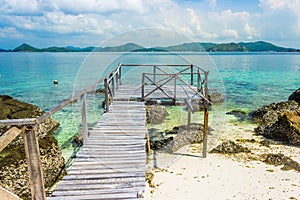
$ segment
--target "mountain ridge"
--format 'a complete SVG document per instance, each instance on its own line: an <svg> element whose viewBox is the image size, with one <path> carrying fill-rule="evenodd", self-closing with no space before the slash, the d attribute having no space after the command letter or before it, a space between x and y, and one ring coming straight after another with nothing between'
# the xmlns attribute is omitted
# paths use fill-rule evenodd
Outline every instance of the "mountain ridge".
<svg viewBox="0 0 300 200"><path fill-rule="evenodd" d="M167 46L165 47L161 46L151 47L147 48L137 44L133 43L128 43L121 45L116 46L96 47L91 47L93 46L83 48L71 46L61 47L53 46L39 49L28 44L24 43L17 47L12 50L6 50L0 48L0 52L89 52L93 51L98 52L300 52L300 49L288 48L277 46L271 43L263 41L258 41L256 42L242 42L234 43L236 42L226 43L220 43L198 42L184 43L176 45Z"/></svg>

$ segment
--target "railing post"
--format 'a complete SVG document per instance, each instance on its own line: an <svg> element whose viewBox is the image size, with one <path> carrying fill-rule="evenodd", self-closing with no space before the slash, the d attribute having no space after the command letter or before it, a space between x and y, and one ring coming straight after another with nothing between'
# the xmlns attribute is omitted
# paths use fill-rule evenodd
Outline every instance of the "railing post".
<svg viewBox="0 0 300 200"><path fill-rule="evenodd" d="M108 83L107 78L104 79L105 93L105 111L108 112L109 112L109 96L108 92L109 94Z"/></svg>
<svg viewBox="0 0 300 200"><path fill-rule="evenodd" d="M114 77L112 77L112 92L114 94L112 94L114 98L115 94L115 90Z"/></svg>
<svg viewBox="0 0 300 200"><path fill-rule="evenodd" d="M25 129L25 131L23 131L24 146L26 155L29 174L30 180L31 191L31 195L32 199L37 200L45 200L46 198L44 184L42 169L40 157L40 153L39 149L38 140L36 132L36 128L33 128L29 129Z"/></svg>
<svg viewBox="0 0 300 200"><path fill-rule="evenodd" d="M120 65L119 72L119 84L122 85L122 77L121 79L122 72L121 71L122 67Z"/></svg>
<svg viewBox="0 0 300 200"><path fill-rule="evenodd" d="M191 70L191 84L192 86L194 81L193 70L193 65L190 66Z"/></svg>
<svg viewBox="0 0 300 200"><path fill-rule="evenodd" d="M174 75L174 99L173 102L175 106L176 103L176 83L177 75Z"/></svg>
<svg viewBox="0 0 300 200"><path fill-rule="evenodd" d="M156 66L154 64L153 69L153 80L155 84L156 82Z"/></svg>
<svg viewBox="0 0 300 200"><path fill-rule="evenodd" d="M86 93L85 93L81 95L81 107L82 123L82 131L83 141L83 145L87 143L88 137L88 130L87 121L86 102Z"/></svg>
<svg viewBox="0 0 300 200"><path fill-rule="evenodd" d="M120 74L119 69L116 74L116 89L119 89L119 72Z"/></svg>
<svg viewBox="0 0 300 200"><path fill-rule="evenodd" d="M141 94L142 92L142 100L144 100L145 95L144 91L145 83L145 73L142 73L142 86L141 90L142 88Z"/></svg>
<svg viewBox="0 0 300 200"><path fill-rule="evenodd" d="M188 127L188 132L190 132L191 128L191 111L188 107L188 125L187 129Z"/></svg>
<svg viewBox="0 0 300 200"><path fill-rule="evenodd" d="M201 76L200 72L201 74L199 67L198 69L197 72L198 70L197 75L197 90L199 93L200 89L200 86Z"/></svg>
<svg viewBox="0 0 300 200"><path fill-rule="evenodd" d="M209 116L208 108L208 104L207 102L203 102L205 103L204 114L204 127L203 144L203 158L206 158L207 156L207 145L208 129L208 114ZM208 72L203 73L205 74L205 92L204 96L208 99Z"/></svg>

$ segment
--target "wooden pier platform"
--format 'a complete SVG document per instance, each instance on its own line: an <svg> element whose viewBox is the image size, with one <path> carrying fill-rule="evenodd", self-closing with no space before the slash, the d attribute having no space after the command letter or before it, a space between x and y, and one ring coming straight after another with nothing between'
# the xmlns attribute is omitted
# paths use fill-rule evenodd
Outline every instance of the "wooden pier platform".
<svg viewBox="0 0 300 200"><path fill-rule="evenodd" d="M81 149L74 161L70 169L67 170L67 174L60 182L53 193L52 197L48 197L49 200L64 199L103 199L107 200L112 199L135 199L139 197L143 199L141 195L145 187L146 159L145 142L146 144L145 136L147 131L146 126L146 117L145 106L143 102L127 101L119 101L115 100L110 106L110 113L104 113L101 119L95 127L89 131L89 137L87 143Z"/></svg>

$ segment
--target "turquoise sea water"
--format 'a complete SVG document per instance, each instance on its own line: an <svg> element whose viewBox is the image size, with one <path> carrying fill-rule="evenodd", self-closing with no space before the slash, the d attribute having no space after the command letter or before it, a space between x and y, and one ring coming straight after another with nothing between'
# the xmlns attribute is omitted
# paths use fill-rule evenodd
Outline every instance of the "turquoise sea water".
<svg viewBox="0 0 300 200"><path fill-rule="evenodd" d="M5 94L10 95L17 99L37 105L45 111L50 109L72 95L77 90L97 80L107 72L116 67L118 63L163 63L167 64L180 63L184 64L191 63L210 71L209 80L209 86L225 94L226 96L226 110L238 109L247 111L249 112L269 103L287 100L288 96L295 90L300 87L300 53L213 53L208 55L203 53L189 53L175 54L153 53L118 54L116 53L93 54L85 53L0 53L0 94ZM69 142L72 137L77 134L80 123L80 115L78 102L66 107L53 116L61 123L61 127L56 131L55 135L58 140L60 145L66 148L69 147ZM101 105L103 98L101 94L88 95L88 118L89 124L95 123L100 117L103 111ZM123 69L124 82L131 83L140 82L140 68ZM53 85L53 80L59 80L59 85Z"/></svg>

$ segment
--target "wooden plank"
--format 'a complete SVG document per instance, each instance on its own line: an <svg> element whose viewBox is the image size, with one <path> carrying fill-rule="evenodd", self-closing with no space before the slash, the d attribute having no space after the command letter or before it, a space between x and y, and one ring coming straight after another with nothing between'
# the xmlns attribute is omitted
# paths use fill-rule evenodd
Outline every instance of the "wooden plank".
<svg viewBox="0 0 300 200"><path fill-rule="evenodd" d="M141 177L123 177L119 178L103 179L82 179L70 180L62 179L60 182L61 185L90 185L99 184L103 185L112 184L117 184L128 183L126 184L133 183L145 183L145 177Z"/></svg>
<svg viewBox="0 0 300 200"><path fill-rule="evenodd" d="M60 196L56 197L48 197L49 200L62 200L66 199L79 200L91 200L95 199L100 200L117 200L132 199L136 199L137 197L137 193L123 193L121 194L112 194L94 195L88 195L82 196L82 195L67 197L65 198Z"/></svg>
<svg viewBox="0 0 300 200"><path fill-rule="evenodd" d="M10 126L25 125L33 125L37 123L37 119L35 118L27 118L25 119L14 119L0 120L0 125L3 126Z"/></svg>
<svg viewBox="0 0 300 200"><path fill-rule="evenodd" d="M4 188L0 187L0 194L1 200L21 200L21 198L20 198L16 195L9 191Z"/></svg>
<svg viewBox="0 0 300 200"><path fill-rule="evenodd" d="M134 187L143 189L145 186L145 182L135 182L129 183L125 182L123 183L117 183L99 184L91 184L81 185L72 184L58 185L55 189L55 191L60 191L77 190L94 190L101 189L120 188L130 188Z"/></svg>
<svg viewBox="0 0 300 200"><path fill-rule="evenodd" d="M46 199L45 189L44 186L44 182L41 164L39 147L38 143L38 139L36 133L36 128L32 128L34 129L24 131L23 134L24 144L26 155L30 180L31 192L32 199L37 199L42 200Z"/></svg>
<svg viewBox="0 0 300 200"><path fill-rule="evenodd" d="M0 138L0 152L16 138L22 131L16 127L13 127L11 128L3 134Z"/></svg>
<svg viewBox="0 0 300 200"><path fill-rule="evenodd" d="M71 190L65 191L67 190L61 191L57 191L52 195L55 196L75 196L79 195L83 196L88 195L98 195L100 196L110 194L117 194L132 193L136 193L140 190L144 190L143 189L142 187L131 188L133 187L128 187L126 188L116 188L100 189L82 190Z"/></svg>

